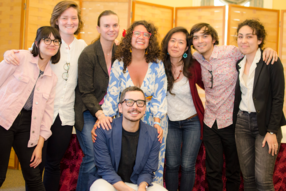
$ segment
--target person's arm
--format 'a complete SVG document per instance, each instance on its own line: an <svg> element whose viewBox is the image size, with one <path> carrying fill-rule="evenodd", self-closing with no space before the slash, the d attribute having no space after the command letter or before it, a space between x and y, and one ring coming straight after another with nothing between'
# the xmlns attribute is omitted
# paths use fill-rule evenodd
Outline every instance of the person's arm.
<svg viewBox="0 0 286 191"><path fill-rule="evenodd" d="M113 167L110 154L109 153L108 144L108 140L105 134L104 129L100 128L96 129L97 136L97 139L93 146L95 158L95 163L98 170L97 169L97 174L112 185L122 180Z"/></svg>
<svg viewBox="0 0 286 191"><path fill-rule="evenodd" d="M8 64L6 61L7 60L2 60L4 61L0 62L0 87L2 86L5 81L6 81L8 77L12 75L15 71L17 67L17 65ZM17 57L19 56L15 56L19 59L21 59Z"/></svg>
<svg viewBox="0 0 286 191"><path fill-rule="evenodd" d="M138 175L137 185L140 186L142 182L146 182L149 186L152 185L152 181L154 177L154 173L158 168L158 159L160 147L160 143L157 141L153 141L153 144L150 152L149 155L147 162L146 162L144 167L139 176Z"/></svg>
<svg viewBox="0 0 286 191"><path fill-rule="evenodd" d="M31 162L30 167L35 168L42 162L42 150L44 143L45 139L41 136L40 135L38 143L33 152L32 155L30 162Z"/></svg>
<svg viewBox="0 0 286 191"><path fill-rule="evenodd" d="M113 186L117 191L136 191L134 189L126 185L123 181L118 181L120 182L116 182L114 185L113 183Z"/></svg>
<svg viewBox="0 0 286 191"><path fill-rule="evenodd" d="M283 66L279 58L278 61L274 63L274 64L270 66L270 73L271 89L272 99L271 114L267 132L263 141L262 146L264 147L266 142L268 143L269 149L269 154L272 153L272 155L277 154L278 144L276 135L280 126L280 122L282 115L284 98L285 90L285 85L284 72ZM273 132L275 134L270 134L269 132Z"/></svg>
<svg viewBox="0 0 286 191"><path fill-rule="evenodd" d="M196 81L195 82L200 88L205 89L204 86L202 79L201 71L201 67L199 63L197 61L193 61L195 62L194 65L195 63L194 68L194 70L191 70L195 73L196 77Z"/></svg>
<svg viewBox="0 0 286 191"><path fill-rule="evenodd" d="M159 68L155 71L155 76L154 93L151 100L151 107L150 109L153 116L155 122L160 122L160 119L164 117L165 114L166 116L167 110L167 100L166 96L167 92L167 78L165 72L164 65L161 60L158 64ZM154 127L156 128L159 135L158 137L160 142L162 141L163 137L163 132L162 128L158 125L155 124Z"/></svg>

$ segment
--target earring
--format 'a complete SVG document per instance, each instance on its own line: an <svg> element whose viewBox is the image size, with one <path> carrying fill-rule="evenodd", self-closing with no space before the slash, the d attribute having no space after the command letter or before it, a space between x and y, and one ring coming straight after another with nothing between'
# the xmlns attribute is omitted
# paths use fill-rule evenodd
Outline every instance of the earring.
<svg viewBox="0 0 286 191"><path fill-rule="evenodd" d="M187 58L188 54L187 56L187 53L184 53L183 56L183 58Z"/></svg>
<svg viewBox="0 0 286 191"><path fill-rule="evenodd" d="M146 48L145 55L149 54L148 53L148 50Z"/></svg>
<svg viewBox="0 0 286 191"><path fill-rule="evenodd" d="M168 55L169 55L168 51L167 54Z"/></svg>
<svg viewBox="0 0 286 191"><path fill-rule="evenodd" d="M130 47L130 53L132 53L132 49Z"/></svg>

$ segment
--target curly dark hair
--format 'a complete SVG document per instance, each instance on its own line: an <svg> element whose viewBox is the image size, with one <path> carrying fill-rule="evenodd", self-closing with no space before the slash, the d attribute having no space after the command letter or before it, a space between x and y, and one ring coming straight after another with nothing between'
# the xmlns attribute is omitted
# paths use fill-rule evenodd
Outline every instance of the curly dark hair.
<svg viewBox="0 0 286 191"><path fill-rule="evenodd" d="M182 56L183 65L184 63L183 70L183 75L187 77L187 78L191 77L191 74L189 70L190 67L193 66L193 62L191 50L191 42L189 34L186 28L182 27L175 27L168 32L164 38L161 43L161 52L162 50L161 60L163 61L165 68L165 72L167 77L168 85L167 90L168 90L170 94L174 95L171 91L173 87L175 80L172 73L172 64L170 60L170 56L168 53L168 45L171 38L174 33L181 32L185 34L186 35L186 39L188 50L184 52L187 54L187 58L183 58Z"/></svg>
<svg viewBox="0 0 286 191"><path fill-rule="evenodd" d="M145 55L145 58L147 63L152 62L156 62L157 64L157 60L160 56L160 51L159 44L157 38L157 30L155 26L151 23L148 22L144 20L140 20L142 21L136 21L128 28L126 32L126 36L122 38L122 40L119 46L116 51L115 55L115 59L117 59L124 62L124 67L123 72L125 72L128 65L129 66L130 65L132 57L130 50L132 47L131 42L134 28L139 25L143 25L150 34L151 32L151 36L149 40L149 44L146 50L149 53Z"/></svg>
<svg viewBox="0 0 286 191"><path fill-rule="evenodd" d="M215 41L213 45L217 45L219 44L219 40L217 32L210 24L206 23L199 23L195 25L191 28L190 33L190 37L192 45L193 45L192 41L193 41L194 33L199 32L203 27L204 29L204 34L209 35L211 35L213 41L214 39ZM192 47L195 49L195 47L193 46Z"/></svg>
<svg viewBox="0 0 286 191"><path fill-rule="evenodd" d="M267 34L265 29L262 23L257 20L251 19L248 20L246 20L239 24L237 28L236 35L237 37L238 35L238 33L240 29L244 26L249 26L253 31L252 35L256 35L258 40L261 40L261 43L257 46L262 49L263 48L265 39Z"/></svg>

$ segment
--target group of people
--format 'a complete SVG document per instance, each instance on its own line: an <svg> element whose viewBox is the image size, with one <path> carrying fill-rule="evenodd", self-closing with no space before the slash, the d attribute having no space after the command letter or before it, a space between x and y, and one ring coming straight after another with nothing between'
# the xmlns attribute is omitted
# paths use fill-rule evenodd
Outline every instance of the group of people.
<svg viewBox="0 0 286 191"><path fill-rule="evenodd" d="M0 102L2 106L0 110L0 161L0 188L5 179L11 147L15 150L20 162L27 190L59 190L60 162L69 144L73 125L76 129L77 137L84 155L80 168L77 185L77 191L137 190L144 191L178 191L179 170L181 166L181 176L180 191L192 190L195 180L195 166L198 153L203 140L206 151L206 178L210 191L223 189L222 177L223 153L226 161L226 189L232 191L239 190L241 171L243 176L245 190L274 190L272 177L276 158L281 141L281 126L286 124L283 112L283 105L285 89L283 67L275 51L269 48L263 49L266 33L263 25L257 20L246 20L237 26L237 46L218 46L218 35L214 28L205 22L193 25L190 31L182 27L175 27L168 32L159 47L156 28L152 23L145 21L135 21L126 31L119 45L114 44L119 32L119 19L116 13L107 9L98 16L97 29L100 35L96 41L87 46L85 42L74 37L83 26L78 5L71 1L61 1L54 8L49 26L39 28L31 50L11 50L5 52L4 59L0 64ZM205 109L198 94L197 85L205 90L206 100ZM163 186L164 160L166 160L165 176L166 190ZM192 55L191 48L197 50ZM43 182L41 176L45 168Z"/></svg>

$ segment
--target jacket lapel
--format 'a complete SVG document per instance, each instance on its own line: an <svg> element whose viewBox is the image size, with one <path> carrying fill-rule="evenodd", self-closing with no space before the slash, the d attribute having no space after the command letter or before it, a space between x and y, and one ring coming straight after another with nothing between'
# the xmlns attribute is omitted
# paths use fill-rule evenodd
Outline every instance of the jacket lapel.
<svg viewBox="0 0 286 191"><path fill-rule="evenodd" d="M106 64L104 55L101 44L100 45L100 40L97 40L95 43L95 47L94 47L97 57L98 62L104 72L108 75L107 67Z"/></svg>
<svg viewBox="0 0 286 191"><path fill-rule="evenodd" d="M115 125L114 125L112 130L113 132L112 136L113 144L113 150L115 161L115 166L116 172L118 171L120 159L121 157L122 138L122 117L121 117L117 120L113 120L116 121Z"/></svg>
<svg viewBox="0 0 286 191"><path fill-rule="evenodd" d="M262 58L261 58L259 62L258 61L257 66L255 70L254 82L253 91L254 93L254 90L258 81L258 79L260 75L262 69L264 65Z"/></svg>
<svg viewBox="0 0 286 191"><path fill-rule="evenodd" d="M145 151L148 150L149 146L148 136L148 132L146 127L144 125L142 121L140 121L140 131L138 143L137 149L136 158L135 164L133 170L133 174L135 171L135 173L140 171L142 165L146 165L141 161L147 156L143 156L149 152Z"/></svg>

